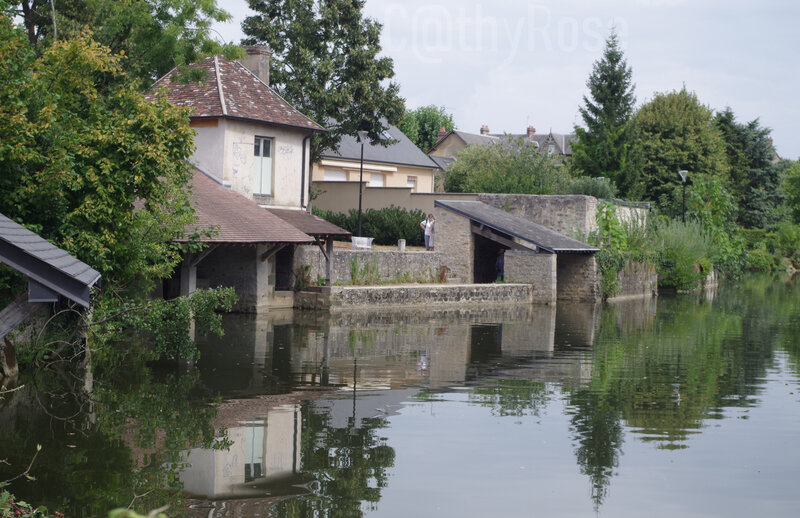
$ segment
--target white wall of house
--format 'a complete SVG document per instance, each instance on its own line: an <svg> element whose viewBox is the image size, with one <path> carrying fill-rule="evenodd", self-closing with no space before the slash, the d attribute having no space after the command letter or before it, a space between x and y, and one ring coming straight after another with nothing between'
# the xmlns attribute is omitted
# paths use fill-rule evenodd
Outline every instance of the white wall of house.
<svg viewBox="0 0 800 518"><path fill-rule="evenodd" d="M425 168L402 165L381 164L364 161L363 181L371 187L411 187L410 182L411 178L415 183L415 187L411 192L434 192L434 170ZM314 164L313 181L358 181L360 176L360 162L331 159L325 159Z"/></svg>
<svg viewBox="0 0 800 518"><path fill-rule="evenodd" d="M213 176L219 181L223 181L223 168L225 143L224 138L225 125L223 120L218 119L202 119L191 121L191 126L197 133L194 140L195 145L195 149L191 159L193 164L202 171Z"/></svg>
<svg viewBox="0 0 800 518"><path fill-rule="evenodd" d="M262 205L272 207L301 207L301 181L303 157L303 139L308 134L301 130L251 122L226 119L220 119L216 127L197 126L193 127L198 133L195 139L196 145L193 161L197 167L230 185L233 190L251 198ZM263 194L255 192L254 155L255 140L257 136L272 139L271 159L272 163L271 194ZM309 184L308 168L306 168L306 192ZM307 193L303 201L308 204Z"/></svg>

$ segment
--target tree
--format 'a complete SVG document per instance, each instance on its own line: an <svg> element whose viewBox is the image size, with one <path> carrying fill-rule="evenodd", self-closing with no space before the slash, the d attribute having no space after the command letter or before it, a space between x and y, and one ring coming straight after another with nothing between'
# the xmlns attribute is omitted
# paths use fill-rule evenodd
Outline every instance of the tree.
<svg viewBox="0 0 800 518"><path fill-rule="evenodd" d="M794 223L800 224L800 159L792 163L787 160L782 161L782 163L789 163L782 168L786 170L783 174L782 187L787 196L789 206Z"/></svg>
<svg viewBox="0 0 800 518"><path fill-rule="evenodd" d="M785 196L780 187L779 167L774 162L776 155L770 136L770 130L761 126L758 119L743 124L737 122L734 114L729 107L715 115L714 122L721 132L725 143L725 149L730 165L730 184L732 193L740 207L738 220L741 225L748 228L762 228L771 227L787 217L785 209Z"/></svg>
<svg viewBox="0 0 800 518"><path fill-rule="evenodd" d="M563 165L557 163L521 138L515 139L501 139L497 142L482 146L478 145L470 146L459 153L456 161L445 172L445 191L450 192L473 192L529 194L551 194L564 192L569 182L569 176Z"/></svg>
<svg viewBox="0 0 800 518"><path fill-rule="evenodd" d="M185 226L195 220L186 188L191 175L188 159L193 149L193 136L185 109L178 108L161 99L156 102L147 101L125 77L118 57L92 39L88 32L71 40L55 42L36 58L24 35L4 13L0 13L0 67L5 71L0 86L0 212L25 225L103 273L105 287L124 287L135 280L167 277L180 259L180 251L172 239L183 235Z"/></svg>
<svg viewBox="0 0 800 518"><path fill-rule="evenodd" d="M230 57L237 53L233 45L221 46L210 33L213 22L230 20L230 14L218 7L215 0L129 0L125 1L83 0L58 1L52 4L50 0L21 0L14 3L12 18L20 16L28 41L41 54L55 39L64 40L80 36L86 27L92 28L94 40L110 49L111 53L126 56L120 63L121 68L138 81L140 88L144 88L176 66L187 66L205 55L223 53Z"/></svg>
<svg viewBox="0 0 800 518"><path fill-rule="evenodd" d="M630 149L631 135L629 124L635 103L634 88L631 82L631 70L628 66L620 49L616 33L612 31L606 42L606 46L601 60L595 62L587 83L591 99L583 96L584 106L579 109L586 128L576 126L574 130L578 140L572 144L573 155L572 165L583 172L586 176L610 178L625 194L631 189L633 182L628 176L627 160Z"/></svg>
<svg viewBox="0 0 800 518"><path fill-rule="evenodd" d="M442 128L446 131L450 131L454 129L454 124L452 115L447 113L444 107L437 107L434 105L429 105L420 107L414 110L407 110L398 126L403 133L419 148L426 153L438 142L438 135Z"/></svg>
<svg viewBox="0 0 800 518"><path fill-rule="evenodd" d="M652 100L641 107L633 118L634 130L634 141L632 151L637 157L637 174L642 182L646 198L657 201L682 182L677 171L688 170L691 178L699 174L726 178L729 168L721 133L714 123L712 111L698 101L696 95L684 89L667 93L657 93Z"/></svg>
<svg viewBox="0 0 800 518"><path fill-rule="evenodd" d="M246 18L242 24L247 44L268 44L273 53L270 74L271 86L285 99L307 116L329 129L328 133L315 135L312 146L312 160L317 160L323 150L336 148L342 135L356 135L359 130L366 130L371 141L386 144L390 141L381 134L387 129L384 123L398 124L404 112L404 101L399 96L399 85L389 81L394 75L392 58L378 57L381 26L376 20L362 16L363 0L248 0L251 9L260 14Z"/></svg>

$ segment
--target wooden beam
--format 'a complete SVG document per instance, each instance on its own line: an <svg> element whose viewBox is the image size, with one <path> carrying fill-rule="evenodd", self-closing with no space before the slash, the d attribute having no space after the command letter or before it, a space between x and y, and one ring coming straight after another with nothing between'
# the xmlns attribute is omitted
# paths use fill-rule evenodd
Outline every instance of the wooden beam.
<svg viewBox="0 0 800 518"><path fill-rule="evenodd" d="M187 260L188 258L190 263L191 267L197 267L201 261L207 257L210 253L218 247L218 245L211 244L199 254L187 254Z"/></svg>
<svg viewBox="0 0 800 518"><path fill-rule="evenodd" d="M476 234L505 246L513 250L517 250L539 252L538 247L531 248L520 244L512 240L502 237L489 228L472 224L471 229L472 233Z"/></svg>
<svg viewBox="0 0 800 518"><path fill-rule="evenodd" d="M279 243L270 248L261 255L260 259L262 262L269 259L277 253L288 245L288 243Z"/></svg>

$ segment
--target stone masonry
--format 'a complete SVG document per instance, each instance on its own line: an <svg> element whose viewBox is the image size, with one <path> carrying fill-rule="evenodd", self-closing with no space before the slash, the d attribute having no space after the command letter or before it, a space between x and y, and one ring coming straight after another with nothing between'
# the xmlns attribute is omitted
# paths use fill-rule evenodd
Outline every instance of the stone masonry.
<svg viewBox="0 0 800 518"><path fill-rule="evenodd" d="M437 207L433 212L436 220L435 245L438 254L442 254L443 262L448 268L448 279L452 282L469 283L473 282L474 242L470 226L470 220L447 210Z"/></svg>
<svg viewBox="0 0 800 518"><path fill-rule="evenodd" d="M527 283L531 285L533 290L533 299L539 303L555 303L557 298L556 265L556 254L537 253L512 250L508 250L505 254L505 278L507 282L522 283Z"/></svg>

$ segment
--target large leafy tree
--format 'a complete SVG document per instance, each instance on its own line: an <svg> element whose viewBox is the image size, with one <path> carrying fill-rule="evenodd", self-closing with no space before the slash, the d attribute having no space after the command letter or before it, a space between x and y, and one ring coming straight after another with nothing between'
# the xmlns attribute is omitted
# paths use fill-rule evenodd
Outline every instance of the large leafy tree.
<svg viewBox="0 0 800 518"><path fill-rule="evenodd" d="M482 146L477 145L468 147L459 153L456 161L445 172L445 191L450 192L469 192L531 194L553 194L565 192L569 184L569 176L564 166L557 163L521 138L515 139L501 139L494 143Z"/></svg>
<svg viewBox="0 0 800 518"><path fill-rule="evenodd" d="M87 0L19 0L13 4L13 14L22 21L29 44L41 52L56 40L65 40L79 36L86 27L92 28L94 40L109 48L112 54L122 54L126 56L119 65L144 88L176 66L186 66L196 61L203 55L223 52L231 57L234 52L232 45L224 46L217 42L211 28L214 22L228 20L231 15L218 7L216 0L127 0L123 1Z"/></svg>
<svg viewBox="0 0 800 518"><path fill-rule="evenodd" d="M316 136L313 143L312 158L317 159L322 150L336 148L342 135L356 135L359 130L367 130L370 141L384 143L389 142L382 134L386 128L385 123L398 124L404 113L404 101L399 95L399 86L390 80L394 75L392 58L377 56L381 50L379 42L381 26L377 21L363 16L364 0L248 0L250 7L259 14L246 18L242 24L247 44L267 44L273 52L270 73L271 87L303 113L329 129L328 133Z"/></svg>
<svg viewBox="0 0 800 518"><path fill-rule="evenodd" d="M740 207L738 219L740 224L749 228L764 228L773 226L787 217L785 210L785 196L780 187L781 178L778 166L775 161L776 155L770 136L770 130L761 126L758 119L745 123L738 123L732 109L728 108L716 114L714 121L721 132L725 143L725 149L730 165L730 189Z"/></svg>
<svg viewBox="0 0 800 518"><path fill-rule="evenodd" d="M438 107L434 105L429 105L416 108L415 110L407 110L398 126L401 130L418 148L427 153L438 141L438 135L442 128L446 131L450 131L454 129L454 124L452 115L448 113L444 107Z"/></svg>
<svg viewBox="0 0 800 518"><path fill-rule="evenodd" d="M629 122L633 113L635 100L634 87L631 81L631 71L620 48L616 33L612 32L607 40L602 58L594 63L593 69L586 84L589 90L589 97L583 96L584 106L579 109L585 127L575 126L577 141L572 144L573 153L572 165L586 176L609 178L621 188L623 195L629 191L634 181L625 174L631 171L627 167L631 138Z"/></svg>
<svg viewBox="0 0 800 518"><path fill-rule="evenodd" d="M702 174L726 179L729 169L723 138L714 121L711 109L700 103L695 94L683 89L679 91L655 94L652 100L641 107L634 117L634 145L631 151L636 157L638 171L644 190L645 198L656 201L681 184L679 170L689 170L689 178Z"/></svg>
<svg viewBox="0 0 800 518"><path fill-rule="evenodd" d="M194 221L186 188L190 175L188 160L193 148L193 136L185 110L170 105L164 98L156 102L147 101L127 79L121 69L120 58L93 40L89 33L51 45L38 58L20 31L5 13L0 13L0 68L4 70L0 90L0 212L24 224L102 272L105 286L126 286L136 279L166 277L181 257L171 239L183 235L185 225Z"/></svg>

